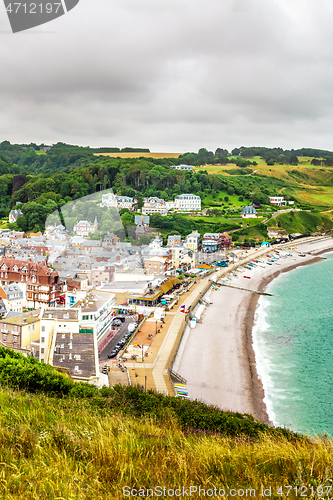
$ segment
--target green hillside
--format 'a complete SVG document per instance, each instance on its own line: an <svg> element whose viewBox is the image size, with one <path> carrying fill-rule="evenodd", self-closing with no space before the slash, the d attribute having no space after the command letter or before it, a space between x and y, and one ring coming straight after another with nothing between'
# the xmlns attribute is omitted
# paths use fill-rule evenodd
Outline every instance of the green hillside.
<svg viewBox="0 0 333 500"><path fill-rule="evenodd" d="M10 228L28 232L42 230L47 216L70 202L105 189L112 188L115 194L137 198L137 210L141 209L144 197L156 196L172 202L175 196L184 193L190 193L200 196L203 210L207 217L215 216L215 221L202 217L177 219L170 215L168 220L152 220L150 225L159 229L163 236L178 231L184 236L196 228L201 232L231 231L241 228L240 211L245 205L256 204L263 218L276 209L269 206L269 196L283 195L287 200L296 202L293 206L311 210L315 209L332 219L333 181L333 152L308 149L286 151L280 148L243 147L237 148L230 153L220 147L214 152L202 148L196 153L186 153L177 157L150 158L133 157L146 149L123 148L137 152L128 158L103 156L98 154L109 150L121 154L119 148L103 148L99 150L62 143L57 143L45 151L44 145L18 145L3 141L0 145L0 187L2 194L0 202L0 218L8 217L9 212L19 201L23 215ZM82 218L93 222L95 218L104 216L96 205L85 213L79 210L70 217L69 232L77 220ZM194 165L194 172L169 168L180 164ZM123 212L121 216L124 226L133 225L130 214ZM262 231L252 230L251 237L258 240ZM100 227L97 236L101 237L106 232ZM308 226L304 232L312 232Z"/></svg>
<svg viewBox="0 0 333 500"><path fill-rule="evenodd" d="M272 219L274 225L284 229L289 233L304 233L309 232L314 233L320 231L331 231L333 227L333 221L327 217L318 214L302 211L298 212L291 212L278 215L276 218Z"/></svg>
<svg viewBox="0 0 333 500"><path fill-rule="evenodd" d="M251 489L253 498L259 498L261 489L272 487L271 498L281 498L281 487L301 488L305 491L325 492L330 485L333 472L332 440L325 435L314 440L280 429L269 428L246 415L225 413L197 402L184 401L149 392L145 393L138 388L97 389L86 384L75 384L49 367L1 348L0 353L0 411L1 427L0 470L1 474L0 489L1 498L11 500L47 499L84 500L118 499L139 496L144 499L153 496L146 489L165 488L170 491L169 498L177 498L170 490L179 488L200 487L206 490L225 490L226 496L232 488L231 496L243 497L242 490ZM192 489L192 498L200 497Z"/></svg>

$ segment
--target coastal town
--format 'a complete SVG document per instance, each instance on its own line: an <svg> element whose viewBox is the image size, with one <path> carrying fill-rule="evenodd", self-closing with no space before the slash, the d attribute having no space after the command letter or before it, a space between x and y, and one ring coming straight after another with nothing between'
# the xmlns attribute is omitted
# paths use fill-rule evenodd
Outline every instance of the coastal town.
<svg viewBox="0 0 333 500"><path fill-rule="evenodd" d="M95 221L77 220L70 235L57 212L50 215L44 232L26 234L15 230L2 229L0 235L0 280L1 344L56 367L76 381L88 382L97 386L121 384L140 385L144 390L153 389L161 393L189 398L186 380L173 368L185 333L202 322L203 312L210 302L205 296L208 289L219 290L218 279L223 276L225 286L241 267L247 275L257 266L264 266L254 258L267 252L272 243L236 246L227 232L199 234L195 229L184 238L177 234L169 234L165 246L159 232L150 227L150 214L157 210L165 216L170 207L166 208L164 200L152 197L143 201L142 215L135 215L135 235L137 240L143 234L150 236L148 245L139 245L125 240L119 231L112 232L113 226L119 228L119 220L110 224L110 230L101 240L92 238L102 222L95 217ZM117 196L109 191L99 197L99 204L118 211L124 208L133 210L133 199ZM178 196L171 208L186 212L201 211L200 196L185 194ZM243 218L256 217L256 208L247 205L242 211ZM267 268L280 256L274 253L265 257ZM285 204L283 197L274 197L270 203L281 206ZM89 197L83 202L95 207L97 199ZM11 211L9 217L20 217L20 211ZM273 243L289 244L289 239L281 239ZM63 220L66 225L66 210L62 210ZM58 223L50 224L59 217Z"/></svg>

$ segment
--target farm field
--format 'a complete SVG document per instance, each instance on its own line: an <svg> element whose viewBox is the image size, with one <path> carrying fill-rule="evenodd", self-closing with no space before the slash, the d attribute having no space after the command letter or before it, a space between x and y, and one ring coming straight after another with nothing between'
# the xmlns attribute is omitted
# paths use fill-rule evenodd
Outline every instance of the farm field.
<svg viewBox="0 0 333 500"><path fill-rule="evenodd" d="M107 156L115 158L119 157L124 159L129 158L137 158L141 157L158 159L169 158L178 158L182 153L170 153L138 152L115 152L113 153L96 153L93 155L98 156Z"/></svg>

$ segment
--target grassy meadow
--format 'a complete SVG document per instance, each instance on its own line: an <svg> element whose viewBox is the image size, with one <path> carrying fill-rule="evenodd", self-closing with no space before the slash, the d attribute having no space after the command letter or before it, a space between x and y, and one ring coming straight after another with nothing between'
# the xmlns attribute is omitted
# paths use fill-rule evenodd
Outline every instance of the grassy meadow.
<svg viewBox="0 0 333 500"><path fill-rule="evenodd" d="M74 382L49 366L5 348L0 348L0 421L2 431L0 437L0 495L3 500L116 500L133 495L125 494L127 488L145 491L159 487L169 489L200 487L206 490L223 489L228 494L230 489L241 490L252 489L252 498L259 498L261 489L272 488L271 498L282 498L278 488L291 486L315 492L310 498L322 498L325 487L331 487L333 472L333 441L327 436L310 437L294 433L283 428L268 427L246 414L225 412L197 401L189 401L131 387L97 388L88 384ZM144 493L137 496L144 498L153 496ZM171 492L167 497L176 498ZM191 498L200 498L194 493Z"/></svg>
<svg viewBox="0 0 333 500"><path fill-rule="evenodd" d="M262 176L273 179L279 179L286 182L288 185L278 190L277 195L290 195L295 197L301 203L312 205L322 210L331 208L333 197L333 167L327 167L310 165L312 158L308 157L299 157L299 165L276 164L272 166L267 165L263 159L259 157L254 157L250 160L258 162L258 166L249 166L254 172L240 177ZM195 171L205 170L210 174L216 174L229 176L229 172L233 174L238 170L240 174L241 169L232 163L225 165L206 165L203 167L196 167ZM230 197L232 202L236 206L237 201Z"/></svg>
<svg viewBox="0 0 333 500"><path fill-rule="evenodd" d="M171 413L166 412L162 421L149 417L136 418L112 411L93 409L85 399L57 399L41 394L32 394L1 388L0 393L1 446L0 451L0 497L7 500L53 499L64 500L117 500L123 498L123 487L151 489L159 486L171 489L193 486L209 489L253 489L259 492L263 488L273 487L271 498L282 498L276 493L279 487L290 485L308 491L310 487L319 492L332 485L333 469L333 449L331 439L324 436L313 439L299 438L292 441L285 437L276 437L264 434L252 439L245 436L229 437L216 432L207 432L190 429L184 431ZM316 494L310 498L323 498Z"/></svg>

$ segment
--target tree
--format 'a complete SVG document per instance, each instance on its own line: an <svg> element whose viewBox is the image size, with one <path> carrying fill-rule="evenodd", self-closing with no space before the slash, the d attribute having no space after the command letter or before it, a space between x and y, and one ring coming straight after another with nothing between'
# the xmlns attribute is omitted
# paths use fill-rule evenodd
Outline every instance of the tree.
<svg viewBox="0 0 333 500"><path fill-rule="evenodd" d="M229 153L227 152L229 151L225 149L217 148L215 152L215 156L219 158L223 157L227 157Z"/></svg>
<svg viewBox="0 0 333 500"><path fill-rule="evenodd" d="M297 156L296 155L292 155L290 158L290 164L294 165L298 165L299 161Z"/></svg>
<svg viewBox="0 0 333 500"><path fill-rule="evenodd" d="M25 175L22 174L14 176L13 181L13 188L12 193L19 190L22 186L28 182L28 178Z"/></svg>
<svg viewBox="0 0 333 500"><path fill-rule="evenodd" d="M21 230L31 230L34 228L38 227L38 230L43 230L45 221L47 215L47 211L45 207L35 202L28 202L22 206L22 210L25 220L23 224L27 226L26 229ZM18 222L21 218L20 216L17 220L18 225L20 226L22 221Z"/></svg>
<svg viewBox="0 0 333 500"><path fill-rule="evenodd" d="M269 197L261 192L259 189L256 189L250 196L250 198L254 204L260 205L261 204L269 204Z"/></svg>

